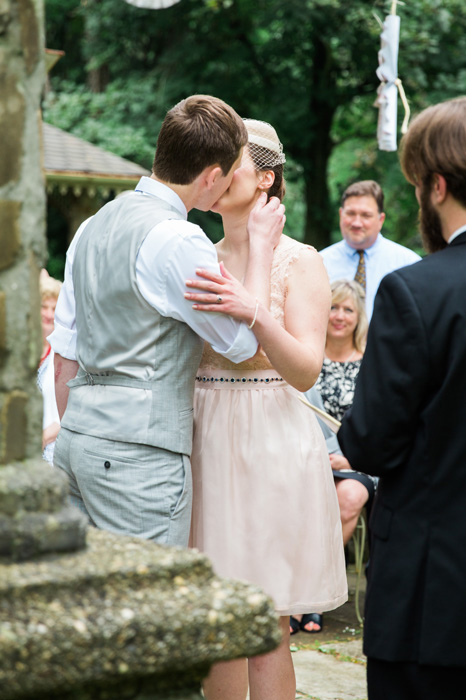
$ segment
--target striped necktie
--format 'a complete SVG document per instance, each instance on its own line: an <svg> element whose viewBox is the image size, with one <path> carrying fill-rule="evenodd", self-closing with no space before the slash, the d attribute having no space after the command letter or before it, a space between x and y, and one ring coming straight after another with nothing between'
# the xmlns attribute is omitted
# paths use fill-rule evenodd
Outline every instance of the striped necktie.
<svg viewBox="0 0 466 700"><path fill-rule="evenodd" d="M366 289L366 272L364 254L364 250L358 250L359 260L354 280L362 286L365 291Z"/></svg>

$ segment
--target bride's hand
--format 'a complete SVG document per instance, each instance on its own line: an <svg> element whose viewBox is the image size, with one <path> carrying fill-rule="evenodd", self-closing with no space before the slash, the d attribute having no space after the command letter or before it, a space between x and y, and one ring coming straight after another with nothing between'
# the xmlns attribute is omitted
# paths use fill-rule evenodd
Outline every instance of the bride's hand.
<svg viewBox="0 0 466 700"><path fill-rule="evenodd" d="M262 193L251 211L249 215L247 227L250 241L250 245L258 245L271 247L273 249L278 245L285 223L286 219L284 206L277 197L272 197L267 202L267 193Z"/></svg>
<svg viewBox="0 0 466 700"><path fill-rule="evenodd" d="M246 322L250 325L255 318L257 301L232 274L227 271L222 262L220 262L221 275L202 269L196 269L196 274L203 279L185 281L187 286L201 291L184 293L184 298L194 302L193 308L200 311L209 312L220 312Z"/></svg>

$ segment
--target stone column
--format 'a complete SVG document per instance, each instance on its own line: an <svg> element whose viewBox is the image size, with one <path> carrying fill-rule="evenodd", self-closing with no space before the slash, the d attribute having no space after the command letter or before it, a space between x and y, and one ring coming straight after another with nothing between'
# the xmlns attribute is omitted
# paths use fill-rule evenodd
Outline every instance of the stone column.
<svg viewBox="0 0 466 700"><path fill-rule="evenodd" d="M200 682L215 661L264 653L276 647L281 639L271 601L259 590L245 584L216 578L207 559L198 552L160 547L156 544L95 530L87 534L83 514L67 505L67 481L41 458L41 398L35 383L41 344L38 277L45 255L44 219L45 187L41 166L40 96L44 79L43 0L0 0L0 109L3 146L0 161L0 698L11 700L200 700Z"/></svg>
<svg viewBox="0 0 466 700"><path fill-rule="evenodd" d="M40 455L41 439L41 398L35 386L41 343L38 282L39 268L45 258L44 216L45 208L45 190L41 166L40 97L44 79L44 68L41 3L30 0L0 0L0 63L2 67L0 86L2 153L0 160L0 419L0 463Z"/></svg>
<svg viewBox="0 0 466 700"><path fill-rule="evenodd" d="M0 697L5 700L201 700L200 684L214 662L245 656L253 656L272 650L281 639L271 601L258 589L240 582L215 578L207 558L196 551L162 547L153 543L93 530L88 533L88 548L81 552L16 564L0 565Z"/></svg>
<svg viewBox="0 0 466 700"><path fill-rule="evenodd" d="M19 559L50 551L64 551L83 547L85 542L85 522L79 512L67 506L67 483L43 462L41 455L42 415L42 398L36 384L41 345L39 273L45 258L45 183L42 166L40 98L45 77L45 58L43 34L43 6L41 0L0 0L0 62L3 71L0 80L2 155L0 159L0 554Z"/></svg>

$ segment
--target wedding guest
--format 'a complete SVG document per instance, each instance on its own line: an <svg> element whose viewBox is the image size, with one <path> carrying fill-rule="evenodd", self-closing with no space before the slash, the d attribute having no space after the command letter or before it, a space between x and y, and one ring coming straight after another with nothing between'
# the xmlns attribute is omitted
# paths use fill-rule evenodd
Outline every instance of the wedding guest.
<svg viewBox="0 0 466 700"><path fill-rule="evenodd" d="M326 339L325 356L322 369L315 386L305 394L311 404L316 405L339 422L352 403L356 381L360 368L365 347L368 324L365 309L365 298L364 291L360 285L352 280L337 280L331 284L332 300ZM339 504L344 546L351 539L363 508L370 510L373 500L378 479L354 470L341 452L335 434L329 431L321 424L326 440ZM300 630L310 633L320 632L323 627L323 617L321 613L314 612L290 618L292 634Z"/></svg>
<svg viewBox="0 0 466 700"><path fill-rule="evenodd" d="M57 408L55 394L54 367L54 353L47 339L54 329L54 321L55 309L62 284L59 280L50 277L44 269L40 277L41 311L42 340L43 344L37 379L38 386L43 396L43 429L42 442L43 458L53 466L53 458L55 442L60 429L60 421Z"/></svg>
<svg viewBox="0 0 466 700"><path fill-rule="evenodd" d="M340 211L340 228L343 240L320 251L331 282L337 279L353 279L362 285L366 295L366 310L369 321L371 319L375 295L382 278L391 271L420 260L420 256L413 251L383 236L381 230L385 219L383 190L378 183L372 180L353 183L342 194Z"/></svg>

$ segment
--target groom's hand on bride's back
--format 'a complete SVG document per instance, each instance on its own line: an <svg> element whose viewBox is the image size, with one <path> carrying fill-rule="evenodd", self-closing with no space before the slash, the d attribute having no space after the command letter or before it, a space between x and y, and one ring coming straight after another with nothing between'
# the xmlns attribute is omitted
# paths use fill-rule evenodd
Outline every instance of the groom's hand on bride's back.
<svg viewBox="0 0 466 700"><path fill-rule="evenodd" d="M278 244L283 231L286 219L284 206L277 197L272 197L267 202L267 195L264 191L260 196L250 213L247 226L250 240L250 245L256 245L271 246L273 250Z"/></svg>

